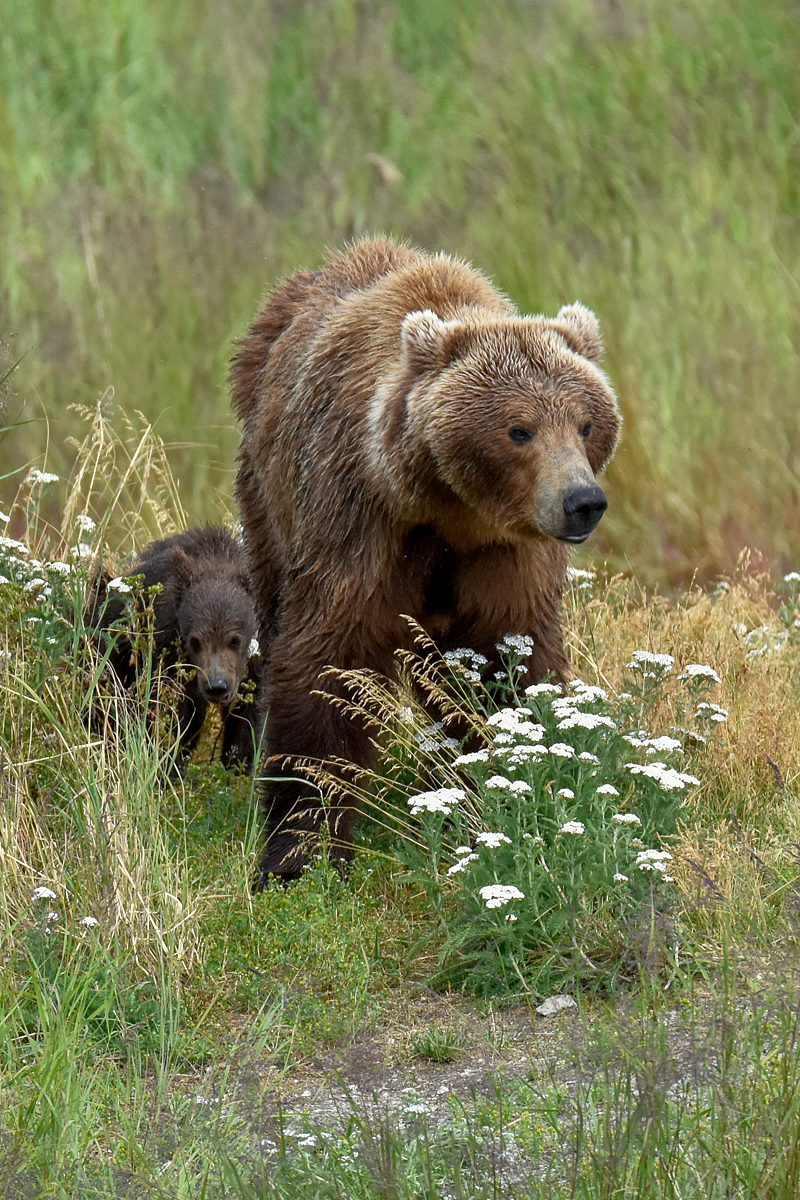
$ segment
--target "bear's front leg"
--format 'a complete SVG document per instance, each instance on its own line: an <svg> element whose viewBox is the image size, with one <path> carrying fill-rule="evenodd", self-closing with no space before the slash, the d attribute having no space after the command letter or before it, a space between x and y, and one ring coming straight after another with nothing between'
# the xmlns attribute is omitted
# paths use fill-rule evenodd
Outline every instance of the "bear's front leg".
<svg viewBox="0 0 800 1200"><path fill-rule="evenodd" d="M296 640L284 634L273 643L267 701L266 751L270 761L264 764L265 779L263 804L266 827L266 842L255 886L263 886L270 874L284 878L298 877L313 851L324 824L330 831L332 857L343 860L352 856L351 838L357 815L356 802L348 786L347 771L330 760L343 760L356 768L370 766L375 750L363 719L334 703L329 695L346 696L346 691L334 676L324 675L324 661L305 671L299 666L300 648ZM303 760L323 761L326 770L342 781L331 791L325 791L303 774ZM353 660L343 652L326 655L327 661L339 663ZM310 640L307 635L302 640L306 648Z"/></svg>

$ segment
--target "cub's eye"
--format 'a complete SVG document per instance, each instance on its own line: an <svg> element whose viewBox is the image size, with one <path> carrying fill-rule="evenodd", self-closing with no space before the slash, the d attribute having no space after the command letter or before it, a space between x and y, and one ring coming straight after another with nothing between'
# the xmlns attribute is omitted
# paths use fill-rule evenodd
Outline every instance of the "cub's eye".
<svg viewBox="0 0 800 1200"><path fill-rule="evenodd" d="M194 635L189 638L189 648L194 652L199 652L202 644L200 639Z"/></svg>
<svg viewBox="0 0 800 1200"><path fill-rule="evenodd" d="M584 438L588 438L591 433L593 426L592 421L588 421L580 430L580 435Z"/></svg>
<svg viewBox="0 0 800 1200"><path fill-rule="evenodd" d="M511 427L508 431L509 437L515 442L520 443L527 442L533 439L534 435L533 431L524 427Z"/></svg>
<svg viewBox="0 0 800 1200"><path fill-rule="evenodd" d="M237 635L235 635L230 638L229 644L230 648L234 649L238 649L241 644L241 638Z"/></svg>

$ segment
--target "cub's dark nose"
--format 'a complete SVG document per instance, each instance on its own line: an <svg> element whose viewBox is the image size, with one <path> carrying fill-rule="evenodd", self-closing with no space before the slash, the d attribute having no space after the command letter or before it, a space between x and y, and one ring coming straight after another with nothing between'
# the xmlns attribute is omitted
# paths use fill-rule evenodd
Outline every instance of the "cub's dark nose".
<svg viewBox="0 0 800 1200"><path fill-rule="evenodd" d="M227 680L222 676L212 677L208 678L205 688L205 692L209 700L214 701L218 701L227 696L230 686Z"/></svg>
<svg viewBox="0 0 800 1200"><path fill-rule="evenodd" d="M573 542L580 542L586 539L598 524L608 505L607 497L601 488L596 484L578 488L568 494L563 501L563 507L565 518L565 527L562 540Z"/></svg>

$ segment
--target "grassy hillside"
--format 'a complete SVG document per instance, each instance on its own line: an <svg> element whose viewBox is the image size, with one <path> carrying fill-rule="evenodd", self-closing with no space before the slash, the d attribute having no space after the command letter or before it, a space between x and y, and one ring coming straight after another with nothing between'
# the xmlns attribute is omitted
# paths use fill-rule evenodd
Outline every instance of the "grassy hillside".
<svg viewBox="0 0 800 1200"><path fill-rule="evenodd" d="M800 560L800 411L798 393L799 73L794 7L786 0L589 2L477 4L470 0L302 3L101 4L98 0L9 0L5 7L0 76L0 330L6 367L23 358L6 401L8 420L26 422L0 441L3 511L30 464L67 473L78 423L69 405L116 402L145 414L165 441L190 519L216 515L229 504L237 439L223 382L232 338L243 330L268 282L362 232L382 230L467 257L490 273L524 310L551 312L577 296L598 311L626 419L625 442L608 476L612 506L594 547L649 581L713 577L749 546L786 571Z"/></svg>

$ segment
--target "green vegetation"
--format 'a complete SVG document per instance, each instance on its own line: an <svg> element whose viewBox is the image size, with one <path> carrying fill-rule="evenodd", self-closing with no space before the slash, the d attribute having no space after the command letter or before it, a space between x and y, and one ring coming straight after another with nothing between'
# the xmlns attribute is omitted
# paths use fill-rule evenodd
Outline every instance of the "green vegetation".
<svg viewBox="0 0 800 1200"><path fill-rule="evenodd" d="M567 613L571 654L583 680L561 697L548 685L527 686L518 666L524 646L510 635L502 678L481 678L482 664L474 653L405 655L400 689L354 673L353 700L375 719L383 750L365 799L359 852L344 877L323 858L297 882L250 892L259 836L255 781L225 773L213 759L214 729L181 775L168 720L155 723L108 685L102 656L82 627L90 565L118 539L169 532L182 518L163 447L147 426L90 412L71 486L34 469L20 491L23 539L0 538L0 789L0 1049L0 1174L6 1195L59 1198L152 1195L171 1198L408 1197L683 1196L697 1179L702 1194L789 1198L797 1182L796 1127L797 997L795 966L800 715L793 699L800 670L799 576L771 582L747 569L711 592L690 589L671 602L645 596L621 576L574 572ZM280 1107L310 1072L325 1092L318 1059L378 1040L397 1070L453 1071L421 1096L401 1088L378 1109L355 1087L321 1113ZM470 1098L454 1085L503 1040L495 1025L499 1004L526 1025L525 1056ZM540 1044L534 1008L553 991L577 997L581 1037ZM438 994L449 1008L432 1015L418 1001ZM47 520L51 496L64 516L58 531ZM449 736L467 727L468 746Z"/></svg>
<svg viewBox="0 0 800 1200"><path fill-rule="evenodd" d="M194 521L228 509L237 436L223 384L232 338L242 333L268 283L362 232L383 230L465 256L487 271L525 310L552 312L577 296L599 312L607 346L606 366L619 391L626 420L624 447L609 474L611 508L595 541L596 552L648 581L682 581L732 570L745 544L787 570L800 559L800 429L797 320L800 78L793 7L786 0L686 1L665 5L653 0L476 3L472 0L299 3L191 3L9 0L4 7L0 72L0 308L7 367L23 355L8 416L29 422L3 440L2 503L8 508L29 464L65 474L78 424L67 409L113 391L123 409L143 412L166 443L184 502Z"/></svg>
<svg viewBox="0 0 800 1200"><path fill-rule="evenodd" d="M800 428L797 314L800 78L793 7L785 0L545 3L399 0L252 4L6 0L0 37L0 373L5 422L0 441L0 1192L14 1200L157 1197L161 1200L501 1200L598 1198L795 1200L798 1193L798 922L800 818ZM292 885L249 890L260 837L255 783L213 762L214 729L181 774L166 729L115 694L81 621L92 562L121 566L133 548L209 517L233 527L232 482L238 436L225 397L225 363L267 283L357 234L377 229L462 255L488 271L524 310L552 312L577 296L598 311L627 426L608 480L611 508L593 542L594 569L574 574L566 614L571 659L582 682L563 697L527 687L511 640L503 679L485 679L473 655L406 657L398 692L360 676L353 696L377 720L382 747L352 868L343 877L323 859ZM349 1075L331 1102L336 1064L368 1047L392 1084L377 1102ZM554 990L575 996L578 1014L540 1019L534 1009ZM489 1086L474 1064L498 1067ZM642 586L668 582L669 600Z"/></svg>

